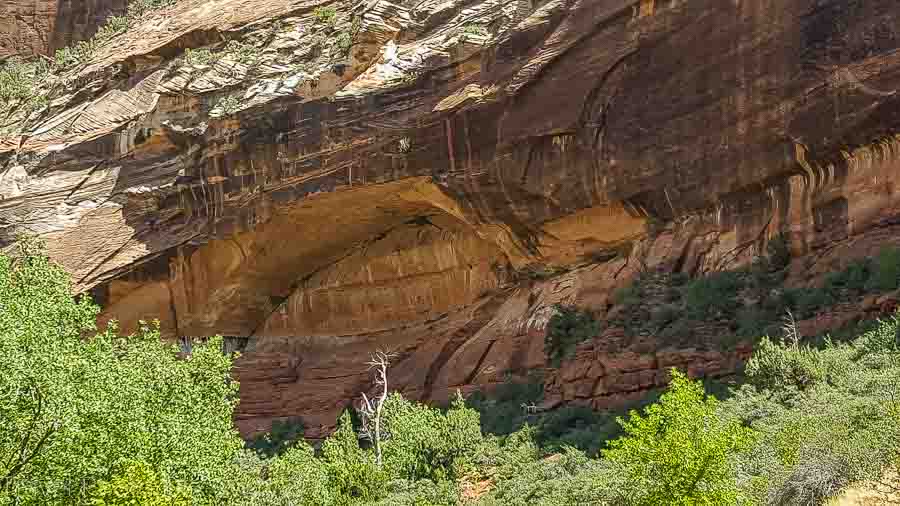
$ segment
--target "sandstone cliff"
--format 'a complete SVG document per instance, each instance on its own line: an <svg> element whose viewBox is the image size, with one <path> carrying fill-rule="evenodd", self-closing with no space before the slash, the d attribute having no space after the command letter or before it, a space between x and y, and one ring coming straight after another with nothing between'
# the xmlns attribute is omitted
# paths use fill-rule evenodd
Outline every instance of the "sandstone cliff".
<svg viewBox="0 0 900 506"><path fill-rule="evenodd" d="M127 0L6 0L0 6L0 60L15 55L24 56L47 55L70 44L90 38L109 16L124 13Z"/></svg>
<svg viewBox="0 0 900 506"><path fill-rule="evenodd" d="M491 385L510 375L544 367L543 330L557 302L574 303L604 314L611 309L610 294L641 270L660 269L694 275L747 263L779 233L787 233L795 257L794 282L802 283L827 265L868 253L853 246L892 240L900 215L900 31L900 7L895 0L548 0L474 0L331 3L295 0L184 0L156 12L97 49L90 59L40 85L48 104L37 110L7 110L14 123L0 139L0 239L9 244L23 230L43 236L52 256L72 272L77 291L90 292L129 330L142 318L158 318L168 338L220 334L250 342L236 372L242 384L239 424L246 433L266 429L272 419L301 414L314 435L328 426L357 393L369 387L368 354L379 347L399 353L391 380L410 397L439 400L453 392ZM650 335L640 340L610 330L547 381L564 398L599 405L640 395L664 381L664 367L686 364L697 375L731 373L749 350L684 349Z"/></svg>

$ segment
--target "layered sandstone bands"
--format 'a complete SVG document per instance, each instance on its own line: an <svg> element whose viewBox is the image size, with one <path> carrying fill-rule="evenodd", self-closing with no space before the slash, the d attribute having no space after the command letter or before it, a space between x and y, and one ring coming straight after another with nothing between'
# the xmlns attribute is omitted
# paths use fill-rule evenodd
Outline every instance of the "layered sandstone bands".
<svg viewBox="0 0 900 506"><path fill-rule="evenodd" d="M746 263L776 234L789 231L793 253L808 260L893 227L900 198L895 190L900 162L900 9L894 0L809 0L734 2L711 0L626 0L410 2L343 5L334 29L316 23L313 3L294 0L184 0L101 49L91 64L66 76L67 86L49 112L27 123L23 135L1 139L0 236L10 242L18 230L44 235L53 256L71 271L79 290L92 290L127 330L140 318L158 317L167 337L221 334L251 341L237 372L243 386L239 422L245 432L265 429L274 418L301 415L313 430L326 430L343 407L370 384L367 355L379 347L399 353L391 381L411 396L436 400L502 381L510 374L545 368L542 335L555 303L575 303L605 315L611 292L643 269L659 268L696 274ZM563 400L603 404L624 401L662 384L667 366L683 364L701 376L732 373L749 350L679 349L653 338L612 334L584 345L573 362L548 375L548 392ZM251 65L226 58L217 64L193 66L176 59L185 47L218 47L235 37L256 45L260 58ZM350 54L336 56L331 40L358 29ZM221 115L217 105L227 96L239 99L238 111ZM798 283L818 268L797 261ZM603 343L622 341L615 352Z"/></svg>

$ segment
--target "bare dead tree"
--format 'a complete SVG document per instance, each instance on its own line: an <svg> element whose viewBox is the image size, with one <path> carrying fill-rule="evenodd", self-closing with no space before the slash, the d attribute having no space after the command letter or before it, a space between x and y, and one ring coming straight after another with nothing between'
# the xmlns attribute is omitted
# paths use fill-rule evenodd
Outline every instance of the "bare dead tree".
<svg viewBox="0 0 900 506"><path fill-rule="evenodd" d="M372 442L375 449L377 466L382 466L382 452L381 448L382 434L382 420L383 406L387 398L389 390L388 381L388 370L391 361L396 355L392 353L379 350L372 354L368 364L370 370L374 369L376 373L376 385L380 388L377 398L370 399L364 392L358 410L362 419L362 428L360 432L361 437L365 438Z"/></svg>
<svg viewBox="0 0 900 506"><path fill-rule="evenodd" d="M802 339L796 320L792 312L788 310L784 319L784 323L782 327L784 334L784 341L791 344L791 345L796 348Z"/></svg>

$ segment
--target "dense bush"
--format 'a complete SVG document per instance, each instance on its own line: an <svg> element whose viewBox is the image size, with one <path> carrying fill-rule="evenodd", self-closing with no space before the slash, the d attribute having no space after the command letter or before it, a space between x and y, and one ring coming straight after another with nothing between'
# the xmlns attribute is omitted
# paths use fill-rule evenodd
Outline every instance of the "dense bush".
<svg viewBox="0 0 900 506"><path fill-rule="evenodd" d="M258 435L248 444L248 447L258 452L265 457L270 457L282 453L296 443L303 440L304 430L304 425L301 419L297 418L290 418L283 420L278 420L274 421L270 432Z"/></svg>
<svg viewBox="0 0 900 506"><path fill-rule="evenodd" d="M739 273L727 271L713 273L691 282L687 287L685 297L687 311L692 317L701 319L722 316L731 316L741 306L736 297L742 287L742 281Z"/></svg>
<svg viewBox="0 0 900 506"><path fill-rule="evenodd" d="M22 254L14 259L0 254L0 428L0 500L15 498L18 504L81 504L96 485L104 498L152 486L158 476L166 489L184 489L201 497L214 497L228 477L231 462L242 444L233 426L232 411L237 401L235 384L229 380L231 357L220 354L221 338L195 346L190 360L180 359L177 347L163 343L152 327L143 328L137 335L121 337L112 329L97 334L93 324L99 308L87 298L72 299L66 274L42 256L31 242L21 242ZM138 463L123 467L126 462Z"/></svg>
<svg viewBox="0 0 900 506"><path fill-rule="evenodd" d="M558 366L563 360L571 358L574 354L578 344L596 337L600 330L600 324L594 319L593 315L574 306L556 305L556 310L548 324L545 340L545 351L551 364Z"/></svg>
<svg viewBox="0 0 900 506"><path fill-rule="evenodd" d="M511 380L496 387L487 395L482 392L477 392L469 396L466 403L480 413L481 427L485 434L507 435L519 430L527 423L534 423L535 418L522 407L541 403L543 396L543 381L541 377L534 376L525 380Z"/></svg>
<svg viewBox="0 0 900 506"><path fill-rule="evenodd" d="M647 408L643 415L633 412L627 420L621 420L626 435L609 442L609 448L603 452L605 458L616 465L624 474L626 482L624 501L631 504L737 504L740 494L736 481L735 455L750 447L753 435L751 430L743 426L736 417L720 417L717 411L718 403L715 398L706 396L702 385L689 379L677 370L673 370L671 386L658 402Z"/></svg>

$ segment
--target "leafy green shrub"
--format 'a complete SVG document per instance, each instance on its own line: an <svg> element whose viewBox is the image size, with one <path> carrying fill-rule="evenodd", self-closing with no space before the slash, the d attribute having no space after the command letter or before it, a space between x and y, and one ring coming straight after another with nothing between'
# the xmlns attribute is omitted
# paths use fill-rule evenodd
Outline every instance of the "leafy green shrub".
<svg viewBox="0 0 900 506"><path fill-rule="evenodd" d="M879 320L872 329L860 334L858 338L854 341L854 346L858 351L857 357L861 357L866 356L885 353L892 354L900 351L900 320L895 316L886 321Z"/></svg>
<svg viewBox="0 0 900 506"><path fill-rule="evenodd" d="M236 504L288 504L298 506L315 506L340 503L336 489L330 486L327 463L316 457L313 450L305 441L300 440L285 452L273 460L266 468L266 479L263 485L266 493L261 494L257 492L255 502L250 500L253 496L240 498ZM332 466L339 466L345 463L332 462Z"/></svg>
<svg viewBox="0 0 900 506"><path fill-rule="evenodd" d="M751 383L761 388L776 390L804 389L825 379L828 372L827 364L822 361L822 354L810 346L798 343L775 343L768 337L764 337L757 345L755 352L746 365L745 372Z"/></svg>
<svg viewBox="0 0 900 506"><path fill-rule="evenodd" d="M32 113L45 107L48 103L48 99L41 87L42 82L49 76L51 70L49 65L43 60L32 62L26 62L16 58L12 58L0 64L0 133L9 130L11 126L14 131L17 123L16 118L23 119L29 117Z"/></svg>
<svg viewBox="0 0 900 506"><path fill-rule="evenodd" d="M737 335L742 338L754 339L766 334L770 327L773 319L772 313L758 307L746 307L739 310L737 314L736 319L738 326Z"/></svg>
<svg viewBox="0 0 900 506"><path fill-rule="evenodd" d="M322 454L328 478L329 488L339 495L345 497L365 501L376 501L384 495L386 484L389 478L385 470L376 464L374 453L363 449L359 446L357 434L353 430L352 423L349 413L345 411L338 423L338 429L323 443Z"/></svg>
<svg viewBox="0 0 900 506"><path fill-rule="evenodd" d="M131 0L128 5L127 16L132 19L139 18L152 11L166 6L173 5L179 1L177 0Z"/></svg>
<svg viewBox="0 0 900 506"><path fill-rule="evenodd" d="M291 418L284 420L277 420L273 422L271 431L267 433L257 436L248 446L252 449L268 457L280 454L298 442L303 440L304 428L304 424L300 418Z"/></svg>
<svg viewBox="0 0 900 506"><path fill-rule="evenodd" d="M426 479L417 481L403 480L395 480L389 484L388 495L372 506L456 506L463 503L459 488L455 482L447 481L436 482Z"/></svg>
<svg viewBox="0 0 900 506"><path fill-rule="evenodd" d="M543 415L537 423L535 433L535 441L547 450L561 450L566 447L576 448L589 455L596 456L607 441L619 436L622 428L616 423L616 415L605 412L599 412L584 406L565 406Z"/></svg>
<svg viewBox="0 0 900 506"><path fill-rule="evenodd" d="M318 22L328 25L332 26L336 22L337 10L332 6L327 6L323 7L317 7L314 11L314 16Z"/></svg>
<svg viewBox="0 0 900 506"><path fill-rule="evenodd" d="M129 460L147 463L169 492L183 486L195 497L215 498L228 479L234 457L242 445L232 421L238 386L229 378L232 358L220 353L221 337L195 346L190 360L182 360L177 346L162 342L157 329L147 326L134 336L119 337L113 328L96 334L95 319L100 309L88 297L72 298L68 276L41 253L40 246L27 239L19 243L21 253L15 260L0 254L0 427L0 504L6 494L25 504L77 504L85 502L94 485L106 480L109 491L132 488L138 476L148 476L140 466L131 470L118 470L117 464Z"/></svg>
<svg viewBox="0 0 900 506"><path fill-rule="evenodd" d="M822 308L835 303L836 301L833 295L828 290L816 288L804 288L806 289L789 290L785 290L785 295L790 302L788 305L794 309L801 318L806 318L814 316L817 311Z"/></svg>
<svg viewBox="0 0 900 506"><path fill-rule="evenodd" d="M89 501L92 506L189 506L191 502L190 494L185 490L180 488L170 491L165 490L165 485L150 465L141 461L126 461L109 481L103 481L99 482Z"/></svg>
<svg viewBox="0 0 900 506"><path fill-rule="evenodd" d="M714 273L702 278L695 280L688 285L685 294L687 310L692 317L703 318L732 315L741 305L736 296L743 286L740 274L735 272L724 271Z"/></svg>
<svg viewBox="0 0 900 506"><path fill-rule="evenodd" d="M350 33L346 32L342 32L338 34L336 40L335 45L340 55L345 55L349 53L353 43L353 39Z"/></svg>
<svg viewBox="0 0 900 506"><path fill-rule="evenodd" d="M483 36L488 34L487 29L483 26L476 24L471 23L463 26L462 32L468 35Z"/></svg>
<svg viewBox="0 0 900 506"><path fill-rule="evenodd" d="M859 293L863 292L870 277L872 268L871 263L868 259L851 262L843 271L830 274L826 276L825 289L833 293L838 293L843 290Z"/></svg>
<svg viewBox="0 0 900 506"><path fill-rule="evenodd" d="M651 323L657 328L661 329L679 318L681 313L678 307L671 304L666 304L653 309L651 313Z"/></svg>
<svg viewBox="0 0 900 506"><path fill-rule="evenodd" d="M236 40L232 40L228 42L223 51L225 55L227 55L236 61L248 65L255 63L259 59L260 51L256 46Z"/></svg>
<svg viewBox="0 0 900 506"><path fill-rule="evenodd" d="M507 435L520 430L530 418L527 412L521 407L540 403L543 397L543 383L540 378L534 377L526 381L510 381L495 388L489 397L482 392L475 392L466 400L468 405L479 412L482 432L486 434Z"/></svg>
<svg viewBox="0 0 900 506"><path fill-rule="evenodd" d="M566 447L562 452L547 458L539 458L535 448L528 440L529 436L527 430L506 440L500 451L503 456L499 467L492 477L497 481L489 494L477 503L482 506L557 506L580 505L611 505L614 492L620 489L621 484L611 467L602 461L588 458L582 452Z"/></svg>
<svg viewBox="0 0 900 506"><path fill-rule="evenodd" d="M398 394L391 394L385 404L385 428L390 437L383 445L385 467L391 476L410 480L429 479L437 482L457 478L466 466L466 458L473 453L481 438L480 420L478 412L465 406L464 402L459 396L445 414L436 409L408 401Z"/></svg>
<svg viewBox="0 0 900 506"><path fill-rule="evenodd" d="M673 369L671 384L658 402L645 409L643 415L635 412L620 422L626 435L610 442L603 455L621 471L626 480L627 502L633 504L738 504L739 493L733 457L751 446L754 433L734 418L721 418L717 415L718 401L705 395L702 384Z"/></svg>
<svg viewBox="0 0 900 506"><path fill-rule="evenodd" d="M186 64L194 66L209 65L214 63L222 56L207 49L195 49L187 48L184 53L183 57Z"/></svg>
<svg viewBox="0 0 900 506"><path fill-rule="evenodd" d="M787 237L782 234L780 234L769 241L766 246L766 257L771 269L776 271L783 269L789 265L791 260L791 254Z"/></svg>
<svg viewBox="0 0 900 506"><path fill-rule="evenodd" d="M94 40L98 43L102 43L111 40L116 36L128 30L130 23L129 18L125 16L111 16L95 35Z"/></svg>
<svg viewBox="0 0 900 506"><path fill-rule="evenodd" d="M480 25L471 23L463 26L459 40L462 42L476 38L486 37L489 33L487 29Z"/></svg>
<svg viewBox="0 0 900 506"><path fill-rule="evenodd" d="M600 329L600 324L594 319L593 315L574 306L556 305L556 312L551 318L547 328L545 340L545 352L554 366L559 366L563 360L572 357L578 344L596 337Z"/></svg>
<svg viewBox="0 0 900 506"><path fill-rule="evenodd" d="M218 100L210 111L210 115L216 118L230 115L235 113L240 110L241 103L237 96L227 95Z"/></svg>
<svg viewBox="0 0 900 506"><path fill-rule="evenodd" d="M820 504L837 495L850 483L879 478L900 455L900 413L896 400L900 390L900 360L896 353L897 319L880 322L877 328L865 333L849 343L838 344L828 343L821 349L800 346L794 341L778 344L767 341L754 354L753 367L748 366L752 384L741 387L723 407L723 411L741 418L759 434L755 448L740 457L741 479L753 504Z"/></svg>
<svg viewBox="0 0 900 506"><path fill-rule="evenodd" d="M615 290L613 294L613 301L617 304L627 306L635 306L639 304L643 295L639 278L632 283L625 287Z"/></svg>
<svg viewBox="0 0 900 506"><path fill-rule="evenodd" d="M897 289L900 282L900 249L890 247L881 249L881 250L875 259L873 273L869 283L869 287L877 291L892 291Z"/></svg>

